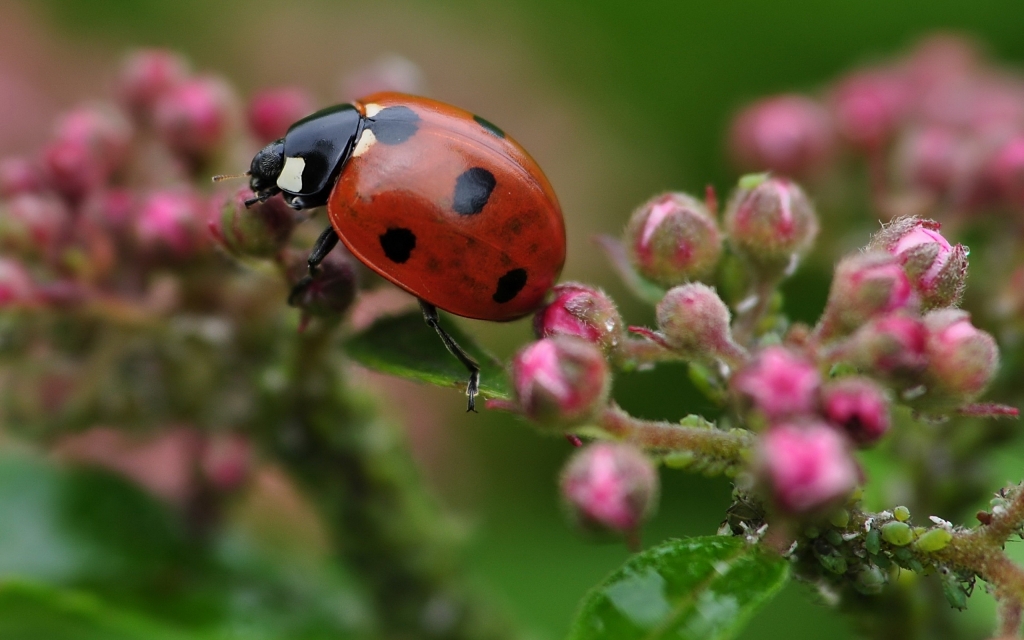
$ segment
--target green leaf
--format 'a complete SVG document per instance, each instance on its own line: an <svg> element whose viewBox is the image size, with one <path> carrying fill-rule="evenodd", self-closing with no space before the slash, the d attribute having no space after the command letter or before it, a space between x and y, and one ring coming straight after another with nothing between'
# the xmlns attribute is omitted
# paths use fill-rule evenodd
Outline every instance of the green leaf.
<svg viewBox="0 0 1024 640"><path fill-rule="evenodd" d="M45 585L20 581L0 584L0 637L21 640L200 640L195 633L183 633L141 616L109 607L94 597L83 593L56 589Z"/></svg>
<svg viewBox="0 0 1024 640"><path fill-rule="evenodd" d="M464 390L468 380L467 371L458 360L447 351L437 334L427 326L419 312L381 318L369 327L345 341L345 349L350 357L364 366L384 373L431 384ZM475 359L481 368L480 392L485 397L506 399L510 397L507 375L501 364L452 323L442 318L442 325L461 347Z"/></svg>
<svg viewBox="0 0 1024 640"><path fill-rule="evenodd" d="M737 538L722 536L710 536L666 542L635 556L590 593L584 600L569 636L570 640L654 640L671 638L675 640L722 640L734 637L753 613L784 586L789 574L788 562L778 556Z"/></svg>

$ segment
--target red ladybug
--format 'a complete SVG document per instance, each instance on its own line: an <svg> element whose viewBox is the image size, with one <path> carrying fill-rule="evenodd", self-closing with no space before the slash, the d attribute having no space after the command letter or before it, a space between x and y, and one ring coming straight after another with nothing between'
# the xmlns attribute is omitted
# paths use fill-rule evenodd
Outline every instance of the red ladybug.
<svg viewBox="0 0 1024 640"><path fill-rule="evenodd" d="M479 382L479 367L438 324L437 308L466 317L496 321L514 320L539 308L564 264L566 245L563 217L552 187L533 159L498 127L466 111L429 99L394 93L378 93L356 102L323 109L295 123L282 139L268 145L254 156L249 174L255 203L282 192L286 202L296 210L326 205L331 225L319 238L309 258L310 275L297 285L296 291L309 284L319 264L340 239L354 256L372 269L419 299L426 322L436 330L447 348L470 372L468 408L473 410Z"/></svg>

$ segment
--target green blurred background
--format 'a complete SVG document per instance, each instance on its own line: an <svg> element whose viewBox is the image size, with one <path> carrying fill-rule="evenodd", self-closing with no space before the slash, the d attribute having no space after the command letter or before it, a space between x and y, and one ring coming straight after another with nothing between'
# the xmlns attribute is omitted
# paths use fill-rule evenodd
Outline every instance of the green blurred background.
<svg viewBox="0 0 1024 640"><path fill-rule="evenodd" d="M627 322L647 323L650 312L630 298L589 243L593 233L618 232L633 206L665 188L698 191L708 182L725 191L736 178L723 157L723 134L732 112L746 101L773 91L813 90L853 66L899 52L918 37L935 30L956 30L977 37L996 58L1013 65L1024 62L1024 4L1020 1L801 1L641 2L521 0L426 2L127 0L0 2L0 15L14 13L52 43L45 48L67 76L67 89L55 91L58 108L86 95L124 48L163 45L187 53L197 68L224 74L245 92L269 85L298 84L314 89L324 103L338 100L343 76L387 54L399 54L421 66L428 94L486 116L517 138L548 172L565 208L571 250L564 277L598 283L621 302ZM569 447L562 441L542 437L509 417L488 412L465 417L459 394L378 379L379 393L400 399L397 415L407 423L425 473L449 508L463 517L469 532L469 562L474 578L541 638L558 638L565 632L576 603L590 586L628 557L625 548L583 541L562 522L553 482ZM729 501L729 485L666 471L660 513L644 535L646 545L671 536L713 534ZM795 584L754 621L743 638L845 638L851 633L803 587ZM630 411L645 418L676 418L705 409L685 383L685 369L669 366L655 372L626 375L616 381L615 397ZM510 325L465 324L499 355L506 356L530 336L527 322ZM814 318L824 298L828 274L805 274L799 296L790 295L799 315ZM986 622L978 620L975 633L982 638Z"/></svg>

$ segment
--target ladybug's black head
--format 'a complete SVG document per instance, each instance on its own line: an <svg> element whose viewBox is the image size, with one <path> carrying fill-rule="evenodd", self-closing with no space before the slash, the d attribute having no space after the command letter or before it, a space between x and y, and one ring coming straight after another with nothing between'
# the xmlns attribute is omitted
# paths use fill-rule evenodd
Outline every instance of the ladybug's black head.
<svg viewBox="0 0 1024 640"><path fill-rule="evenodd" d="M256 154L252 161L250 169L250 187L259 200L263 201L281 191L277 184L277 180L284 166L284 140L280 139L269 144Z"/></svg>

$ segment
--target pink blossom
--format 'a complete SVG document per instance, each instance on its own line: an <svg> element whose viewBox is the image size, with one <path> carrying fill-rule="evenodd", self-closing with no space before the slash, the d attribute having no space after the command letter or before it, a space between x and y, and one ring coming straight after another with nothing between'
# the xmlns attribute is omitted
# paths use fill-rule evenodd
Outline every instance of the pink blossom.
<svg viewBox="0 0 1024 640"><path fill-rule="evenodd" d="M818 370L811 362L781 346L772 346L763 350L751 365L737 373L733 380L736 390L753 401L753 406L771 420L792 416L812 413L816 408L821 380Z"/></svg>
<svg viewBox="0 0 1024 640"><path fill-rule="evenodd" d="M843 378L825 386L822 392L822 402L824 413L830 422L842 428L853 441L863 445L870 445L876 442L888 431L890 424L889 403L881 387L869 379L855 376Z"/></svg>
<svg viewBox="0 0 1024 640"><path fill-rule="evenodd" d="M202 199L190 189L171 189L153 192L143 203L135 223L136 236L142 246L153 249L169 251L180 258L192 253L205 243L206 233L206 208Z"/></svg>
<svg viewBox="0 0 1024 640"><path fill-rule="evenodd" d="M786 94L761 100L744 109L734 120L730 132L730 150L737 165L743 170L754 171L768 170L785 175L799 177L820 172L829 162L834 151L834 134L828 113L816 101L800 95Z"/></svg>
<svg viewBox="0 0 1024 640"><path fill-rule="evenodd" d="M608 393L609 371L601 351L595 346L581 339L567 336L558 336L539 340L520 351L512 361L512 378L519 406L525 415L539 422L571 425L587 419L602 405Z"/></svg>
<svg viewBox="0 0 1024 640"><path fill-rule="evenodd" d="M566 466L561 479L561 492L567 506L579 522L587 528L626 534L633 532L651 515L656 502L658 490L658 476L654 467L645 455L631 445L620 443L595 443L577 452Z"/></svg>
<svg viewBox="0 0 1024 640"><path fill-rule="evenodd" d="M165 143L175 151L189 157L203 157L209 155L225 142L235 114L235 97L229 85L218 77L207 76L190 79L174 87L162 96L155 106L154 123L158 132Z"/></svg>
<svg viewBox="0 0 1024 640"><path fill-rule="evenodd" d="M312 98L305 90L298 87L282 87L262 90L250 99L247 111L247 120L250 129L259 141L265 144L283 137L290 126L298 120L314 111Z"/></svg>
<svg viewBox="0 0 1024 640"><path fill-rule="evenodd" d="M801 514L817 511L837 503L850 494L859 482L860 473L843 436L833 428L823 423L814 422L806 424L782 424L774 426L763 435L760 446L760 462L764 479L768 482L773 500L778 508L788 513Z"/></svg>
<svg viewBox="0 0 1024 640"><path fill-rule="evenodd" d="M704 203L686 194L673 192L659 195L640 206L632 215L626 229L625 240L630 259L635 269L646 278L668 287L707 275L718 262L721 252L721 234L714 218Z"/></svg>
<svg viewBox="0 0 1024 640"><path fill-rule="evenodd" d="M534 329L538 338L551 337L558 335L575 336L599 345L606 349L613 349L618 345L623 332L622 321L613 301L601 290L577 283L570 282L557 285L552 291L554 297L551 303L539 310L534 319Z"/></svg>

